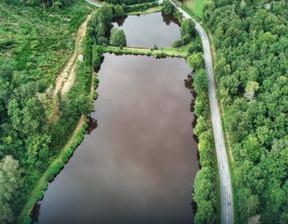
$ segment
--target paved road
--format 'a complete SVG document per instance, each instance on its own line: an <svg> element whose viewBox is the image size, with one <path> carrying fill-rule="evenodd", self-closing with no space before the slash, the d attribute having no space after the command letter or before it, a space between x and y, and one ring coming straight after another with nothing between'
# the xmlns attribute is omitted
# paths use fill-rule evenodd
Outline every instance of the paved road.
<svg viewBox="0 0 288 224"><path fill-rule="evenodd" d="M192 18L196 25L195 27L201 38L203 46L204 52L205 67L206 69L208 80L208 91L210 108L214 135L216 150L219 172L220 180L221 202L221 223L226 224L233 224L233 201L232 192L231 181L228 163L227 155L225 147L223 134L218 104L217 102L214 78L212 64L212 59L210 49L209 40L205 32L201 26ZM191 18L189 15L173 2L171 2L183 15L186 18Z"/></svg>
<svg viewBox="0 0 288 224"><path fill-rule="evenodd" d="M91 0L85 0L86 2L92 5L99 7L101 7L101 5Z"/></svg>
<svg viewBox="0 0 288 224"><path fill-rule="evenodd" d="M212 63L212 59L210 49L209 40L205 32L201 26L189 15L176 4L170 0L176 9L182 13L185 18L189 18L193 19L196 25L195 27L201 38L203 46L204 52L205 67L206 69L208 80L208 90L209 100L212 122L216 151L219 171L220 181L221 203L221 224L233 224L233 201L232 192L231 181L228 163L227 155L225 147L223 133L221 123L220 114L216 97L216 94L214 78ZM84 0L89 3L96 6L101 7L101 5L96 3L91 0ZM164 0L159 0L160 5Z"/></svg>

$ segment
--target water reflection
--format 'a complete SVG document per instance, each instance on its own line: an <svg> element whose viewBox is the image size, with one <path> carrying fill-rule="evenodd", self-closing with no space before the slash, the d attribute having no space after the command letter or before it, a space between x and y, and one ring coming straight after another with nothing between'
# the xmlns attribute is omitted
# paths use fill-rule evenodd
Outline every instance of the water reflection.
<svg viewBox="0 0 288 224"><path fill-rule="evenodd" d="M98 127L98 123L96 119L90 116L88 116L89 121L88 124L87 130L87 134L91 134L93 130L97 128Z"/></svg>
<svg viewBox="0 0 288 224"><path fill-rule="evenodd" d="M167 23L165 24L169 26L171 23L171 22L177 24L180 28L181 24L178 20L178 19L170 15L166 15L162 12L161 11L161 15L163 19L163 22Z"/></svg>
<svg viewBox="0 0 288 224"><path fill-rule="evenodd" d="M124 16L122 17L115 18L111 21L114 23L117 23L118 28L119 27L123 26L124 23L127 17L128 16Z"/></svg>
<svg viewBox="0 0 288 224"><path fill-rule="evenodd" d="M197 158L197 144L192 136L193 132L190 122L194 114L190 112L191 92L184 87L184 80L191 71L184 59L156 59L152 57L140 56L117 56L105 53L105 59L99 72L100 84L98 88L99 96L95 104L96 111L91 116L93 125L98 127L85 136L83 143L77 149L65 168L49 186L41 205L39 220L41 224L60 223L82 223L86 224L101 223L193 223L191 200L193 181L199 166Z"/></svg>
<svg viewBox="0 0 288 224"><path fill-rule="evenodd" d="M167 16L160 12L156 13L137 16L130 16L126 18L124 25L122 19L116 19L112 26L117 27L121 27L124 31L126 35L127 41L127 46L146 47L150 48L157 44L158 48L165 47L170 47L175 40L181 38L180 31L180 25L177 19L171 16Z"/></svg>

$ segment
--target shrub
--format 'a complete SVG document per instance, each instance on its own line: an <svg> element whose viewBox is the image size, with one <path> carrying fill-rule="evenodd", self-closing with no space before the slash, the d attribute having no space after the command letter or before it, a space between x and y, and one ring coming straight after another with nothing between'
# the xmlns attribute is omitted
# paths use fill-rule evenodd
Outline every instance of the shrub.
<svg viewBox="0 0 288 224"><path fill-rule="evenodd" d="M181 38L182 45L185 45L190 42L191 38L192 37L188 34L185 35L185 36Z"/></svg>
<svg viewBox="0 0 288 224"><path fill-rule="evenodd" d="M104 46L106 44L107 46L108 42L108 39L106 37L102 36L98 38L97 41L98 45L100 45Z"/></svg>
<svg viewBox="0 0 288 224"><path fill-rule="evenodd" d="M182 46L182 41L180 40L175 40L172 45L172 47L178 48L178 47Z"/></svg>
<svg viewBox="0 0 288 224"><path fill-rule="evenodd" d="M187 34L188 34L192 37L194 37L196 33L195 30L195 24L192 19L187 19L183 21L181 25L181 37L183 37Z"/></svg>
<svg viewBox="0 0 288 224"><path fill-rule="evenodd" d="M95 101L98 97L98 93L95 91L92 96Z"/></svg>
<svg viewBox="0 0 288 224"><path fill-rule="evenodd" d="M42 191L38 191L36 194L37 199L40 200L42 199L44 195Z"/></svg>
<svg viewBox="0 0 288 224"><path fill-rule="evenodd" d="M194 53L202 52L203 51L202 48L202 43L199 43L199 41L195 41L195 43L194 41L188 49L188 54L190 55Z"/></svg>
<svg viewBox="0 0 288 224"><path fill-rule="evenodd" d="M46 191L48 188L48 182L46 182L42 185L41 189L44 191Z"/></svg>
<svg viewBox="0 0 288 224"><path fill-rule="evenodd" d="M63 154L62 159L65 163L67 162L72 155L74 151L72 148L68 148Z"/></svg>
<svg viewBox="0 0 288 224"><path fill-rule="evenodd" d="M170 1L171 0L164 0L163 3L163 5L162 12L167 15L172 15L175 10L175 9L174 7Z"/></svg>

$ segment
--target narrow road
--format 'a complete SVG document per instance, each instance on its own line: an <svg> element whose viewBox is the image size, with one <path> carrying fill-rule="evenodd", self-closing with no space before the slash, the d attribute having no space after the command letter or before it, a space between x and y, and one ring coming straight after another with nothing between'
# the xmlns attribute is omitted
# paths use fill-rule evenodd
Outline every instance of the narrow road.
<svg viewBox="0 0 288 224"><path fill-rule="evenodd" d="M204 52L204 57L205 65L208 81L208 92L209 100L213 131L214 135L217 158L220 180L221 206L221 224L232 224L234 219L233 212L233 202L231 180L229 169L228 160L224 140L219 109L218 104L216 97L216 91L213 70L212 63L212 59L210 49L209 40L204 30L199 23L198 23L188 14L172 1L170 1L178 11L180 11L186 19L191 18L196 24L195 28L199 34L201 38L203 46ZM96 3L91 0L85 0L86 2L95 6L101 7L101 5ZM162 4L164 0L159 0L158 3Z"/></svg>
<svg viewBox="0 0 288 224"><path fill-rule="evenodd" d="M210 49L209 40L204 30L199 23L198 23L189 15L176 4L170 0L176 9L181 12L186 19L190 18L193 19L196 25L195 28L199 34L201 38L203 46L204 51L204 55L205 65L208 81L208 91L210 108L213 130L217 157L218 165L220 180L221 204L221 224L233 224L233 200L232 193L231 180L226 150L224 140L218 103L216 97L216 93L214 77L212 63L212 59Z"/></svg>

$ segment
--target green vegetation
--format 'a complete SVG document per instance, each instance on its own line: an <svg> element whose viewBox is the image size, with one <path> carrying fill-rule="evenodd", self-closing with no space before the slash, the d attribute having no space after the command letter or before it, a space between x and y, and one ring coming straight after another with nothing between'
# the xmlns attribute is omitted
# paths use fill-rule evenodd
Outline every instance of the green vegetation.
<svg viewBox="0 0 288 224"><path fill-rule="evenodd" d="M203 7L205 3L205 2L209 2L209 0L183 0L181 6L181 7L190 12L194 15L201 19L203 18Z"/></svg>
<svg viewBox="0 0 288 224"><path fill-rule="evenodd" d="M73 51L74 41L72 37L80 25L86 18L89 11L84 3L76 3L70 7L59 9L54 7L44 10L39 7L27 6L28 2L20 3L16 1L11 4L1 2L0 13L1 17L0 30L0 159L5 164L7 160L12 171L17 166L21 172L20 181L15 173L0 172L1 185L3 180L7 186L13 184L13 187L8 187L11 191L8 196L6 186L4 195L0 191L1 215L1 223L14 223L22 210L24 215L20 223L27 223L31 221L28 216L35 202L43 197L42 189L44 184L37 188L39 181L48 170L53 169L46 180L51 180L63 165L57 164L57 168L51 168L53 162L72 134L77 124L81 114L89 114L94 107L89 96L91 81L91 59L89 62L89 55L84 55L84 62L77 62L75 82L68 93L64 95L59 94L53 98L53 88L56 77ZM3 175L10 179L1 179ZM30 202L32 202L29 206L25 206ZM24 212L23 207L28 208Z"/></svg>
<svg viewBox="0 0 288 224"><path fill-rule="evenodd" d="M114 5L118 4L123 5L132 5L140 3L149 3L154 1L156 0L99 0L102 2L106 2Z"/></svg>
<svg viewBox="0 0 288 224"><path fill-rule="evenodd" d="M235 223L243 223L255 221L263 223L288 223L288 165L287 160L288 150L288 120L287 113L288 103L287 99L288 67L288 33L287 24L288 18L287 13L288 7L285 1L242 1L222 0L209 2L204 5L204 22L212 33L216 54L215 73L218 83L217 95L224 111L224 127L228 135L227 144L231 145L231 165L235 207Z"/></svg>
<svg viewBox="0 0 288 224"><path fill-rule="evenodd" d="M196 36L196 32L194 26L195 28L195 23L191 20L193 19L185 19L181 24L181 39L179 40L174 41L173 45L172 46L177 48L187 44Z"/></svg>
<svg viewBox="0 0 288 224"><path fill-rule="evenodd" d="M124 31L121 29L119 29L115 27L111 29L111 39L110 41L112 45L117 46L126 46L127 44L126 37Z"/></svg>
<svg viewBox="0 0 288 224"><path fill-rule="evenodd" d="M152 55L156 57L163 57L167 56L176 57L181 57L186 58L188 50L188 47L182 49L178 49L170 47L166 48L162 48L158 50L155 50L147 48L129 47L123 47L122 49L118 47L108 46L107 47L103 47L103 52L114 53L130 54L141 55L148 55L148 56Z"/></svg>
<svg viewBox="0 0 288 224"><path fill-rule="evenodd" d="M162 12L167 15L172 15L174 13L175 9L171 2L169 1L171 0L164 0L163 3L163 5Z"/></svg>
<svg viewBox="0 0 288 224"><path fill-rule="evenodd" d="M147 14L159 12L162 10L162 6L159 6L158 4L158 6L146 9L147 10L143 10L143 13ZM139 15L141 14L137 11L133 12L129 12L125 14L129 15Z"/></svg>
<svg viewBox="0 0 288 224"><path fill-rule="evenodd" d="M140 15L142 13L150 13L154 12L161 11L162 7L163 6L159 6L158 2L146 2L148 3L144 3L132 5L122 5L123 8L128 15L133 14Z"/></svg>
<svg viewBox="0 0 288 224"><path fill-rule="evenodd" d="M197 117L197 123L193 130L195 135L199 138L198 148L200 159L201 170L198 171L194 182L194 188L193 199L197 204L198 208L195 216L194 223L217 223L220 216L219 215L217 187L217 163L215 159L214 148L213 150L214 144L213 133L210 120L209 119L209 114L207 86L208 85L206 72L204 68L204 62L202 56L202 49L200 46L199 51L194 51L190 53L187 59L187 63L195 70L193 76L188 76L188 78L185 82L185 86L191 86L191 89L194 89L197 94L194 106L194 113ZM197 46L200 40L196 39L195 44Z"/></svg>

